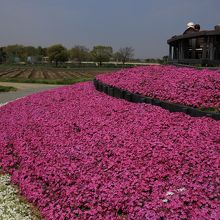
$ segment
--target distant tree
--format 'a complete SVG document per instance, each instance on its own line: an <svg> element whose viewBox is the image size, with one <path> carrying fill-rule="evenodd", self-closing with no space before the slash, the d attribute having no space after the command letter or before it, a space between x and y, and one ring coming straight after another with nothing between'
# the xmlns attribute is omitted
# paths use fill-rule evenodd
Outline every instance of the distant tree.
<svg viewBox="0 0 220 220"><path fill-rule="evenodd" d="M24 46L25 54L26 57L31 56L36 56L38 51L37 50L35 47L31 46L26 46L25 48Z"/></svg>
<svg viewBox="0 0 220 220"><path fill-rule="evenodd" d="M163 60L159 58L148 58L144 60L146 61L144 62L149 63L163 63Z"/></svg>
<svg viewBox="0 0 220 220"><path fill-rule="evenodd" d="M7 55L7 62L11 63L15 62L16 59L23 60L24 62L26 54L25 53L25 47L23 45L19 45L15 44L17 45L8 45L5 49L5 51Z"/></svg>
<svg viewBox="0 0 220 220"><path fill-rule="evenodd" d="M102 63L103 62L108 62L112 56L113 52L113 51L112 47L108 46L107 46L97 45L99 46L94 46L92 51L91 52L92 58L93 56L94 61L98 62L101 67Z"/></svg>
<svg viewBox="0 0 220 220"><path fill-rule="evenodd" d="M115 52L113 55L113 57L114 61L118 62L121 61L121 57L119 52Z"/></svg>
<svg viewBox="0 0 220 220"><path fill-rule="evenodd" d="M43 57L47 56L47 48L43 48L40 46L39 45L37 49L38 55Z"/></svg>
<svg viewBox="0 0 220 220"><path fill-rule="evenodd" d="M149 63L156 63L158 61L154 58L148 58L144 60L146 61L144 62Z"/></svg>
<svg viewBox="0 0 220 220"><path fill-rule="evenodd" d="M38 52L37 48L36 48L32 46L26 46L24 47L25 53L25 61L29 62L27 63L32 63L32 64L36 62L37 60Z"/></svg>
<svg viewBox="0 0 220 220"><path fill-rule="evenodd" d="M55 44L57 45L53 45L49 47L48 47L47 51L50 61L54 61L56 65L57 68L59 62L64 62L68 60L68 56L67 49L63 46L60 44Z"/></svg>
<svg viewBox="0 0 220 220"><path fill-rule="evenodd" d="M125 63L126 62L134 56L134 49L131 47L123 47L125 48L120 48L118 52L117 51L119 59L124 65Z"/></svg>
<svg viewBox="0 0 220 220"><path fill-rule="evenodd" d="M169 56L167 55L165 56L163 56L163 62L164 64L168 63Z"/></svg>
<svg viewBox="0 0 220 220"><path fill-rule="evenodd" d="M80 65L82 63L80 62L87 60L89 56L89 49L84 46L80 45L76 45L76 46L71 49L70 49L69 53L70 57L72 60L76 60Z"/></svg>
<svg viewBox="0 0 220 220"><path fill-rule="evenodd" d="M42 62L44 56L45 58L47 55L47 48L43 48L40 46L38 46L37 49L37 54L36 58L38 62Z"/></svg>
<svg viewBox="0 0 220 220"><path fill-rule="evenodd" d="M1 47L0 50L0 64L4 63L6 60L7 55L5 49L5 47Z"/></svg>

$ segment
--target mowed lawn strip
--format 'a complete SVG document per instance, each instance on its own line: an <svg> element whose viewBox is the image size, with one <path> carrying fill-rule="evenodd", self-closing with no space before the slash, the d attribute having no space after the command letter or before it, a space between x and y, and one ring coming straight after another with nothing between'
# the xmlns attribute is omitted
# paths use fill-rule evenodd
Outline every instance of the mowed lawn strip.
<svg viewBox="0 0 220 220"><path fill-rule="evenodd" d="M7 92L12 91L16 91L16 88L15 87L7 86L1 86L0 84L0 92Z"/></svg>

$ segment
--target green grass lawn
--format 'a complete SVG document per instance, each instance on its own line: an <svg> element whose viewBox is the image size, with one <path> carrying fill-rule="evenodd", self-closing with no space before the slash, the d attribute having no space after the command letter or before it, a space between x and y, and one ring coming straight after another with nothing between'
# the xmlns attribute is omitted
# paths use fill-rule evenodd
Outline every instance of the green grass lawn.
<svg viewBox="0 0 220 220"><path fill-rule="evenodd" d="M0 79L1 82L8 82L25 83L31 83L48 84L55 84L60 85L58 84L65 85L71 84L75 83L88 81L93 79L92 77L90 78L80 78L74 79L76 78L64 79L24 79L14 78L10 78ZM0 85L0 92L4 92L1 90L2 85L1 87ZM9 91L13 91L17 90L14 88L15 90L11 90ZM14 87L10 87L12 88Z"/></svg>
<svg viewBox="0 0 220 220"><path fill-rule="evenodd" d="M12 91L16 91L16 88L9 86L1 86L0 84L0 92L7 92Z"/></svg>

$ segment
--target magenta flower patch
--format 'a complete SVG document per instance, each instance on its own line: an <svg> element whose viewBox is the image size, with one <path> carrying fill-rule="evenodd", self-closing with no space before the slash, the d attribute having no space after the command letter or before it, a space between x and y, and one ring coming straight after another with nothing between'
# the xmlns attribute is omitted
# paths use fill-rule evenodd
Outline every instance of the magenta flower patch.
<svg viewBox="0 0 220 220"><path fill-rule="evenodd" d="M159 107L143 104L131 103L110 97L95 90L91 83L81 83L74 85L39 93L14 102L0 108L0 165L2 169L12 175L12 182L18 185L22 193L27 199L38 207L44 218L49 220L60 219L152 219L216 219L220 216L219 203L219 177L218 173L220 141L220 121L216 121L210 118L192 118L182 113L171 113Z"/></svg>
<svg viewBox="0 0 220 220"><path fill-rule="evenodd" d="M220 110L220 76L219 72L205 69L203 70L198 70L190 68L183 68L171 66L148 66L146 67L138 67L130 69L125 69L112 73L108 74L104 74L97 76L97 79L108 85L115 86L119 88L127 90L133 93L137 93L162 100L166 100L172 102L200 108L214 108Z"/></svg>

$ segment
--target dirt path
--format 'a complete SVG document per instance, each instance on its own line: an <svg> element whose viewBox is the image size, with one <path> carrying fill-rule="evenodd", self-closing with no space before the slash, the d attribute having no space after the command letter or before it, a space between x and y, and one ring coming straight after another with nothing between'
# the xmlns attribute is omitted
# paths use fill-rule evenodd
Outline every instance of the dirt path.
<svg viewBox="0 0 220 220"><path fill-rule="evenodd" d="M4 92L0 92L0 104L3 103L15 100L15 99L23 97L27 95L50 89L62 86L63 85L56 85L40 84L22 83L16 83L4 82L0 82L0 85L5 86L12 86L18 89L17 90L17 91Z"/></svg>

